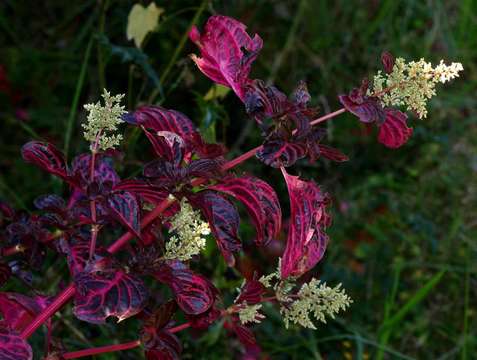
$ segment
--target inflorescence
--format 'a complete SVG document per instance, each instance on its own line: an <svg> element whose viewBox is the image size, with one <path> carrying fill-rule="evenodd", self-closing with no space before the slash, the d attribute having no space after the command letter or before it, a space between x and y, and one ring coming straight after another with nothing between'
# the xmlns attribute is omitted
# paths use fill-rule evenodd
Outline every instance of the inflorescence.
<svg viewBox="0 0 477 360"><path fill-rule="evenodd" d="M449 65L444 64L443 60L435 67L430 63L422 59L406 63L403 58L397 58L392 69L388 74L384 74L380 71L374 77L372 92L370 89L370 95L385 93L380 96L383 106L406 106L407 110L415 112L420 119L427 117L427 101L436 95L436 85L439 83L445 83L459 76L459 72L463 70L462 64L453 62Z"/></svg>

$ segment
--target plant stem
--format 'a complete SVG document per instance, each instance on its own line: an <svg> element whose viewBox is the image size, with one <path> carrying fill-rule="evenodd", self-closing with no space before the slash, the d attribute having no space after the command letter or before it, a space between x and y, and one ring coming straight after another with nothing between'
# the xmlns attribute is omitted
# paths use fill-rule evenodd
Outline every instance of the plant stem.
<svg viewBox="0 0 477 360"><path fill-rule="evenodd" d="M190 327L192 325L188 322L174 327L167 330L168 332L173 333L179 332L185 329Z"/></svg>
<svg viewBox="0 0 477 360"><path fill-rule="evenodd" d="M52 303L48 306L34 318L30 324L21 332L21 337L26 340L34 331L44 323L52 316L73 296L75 292L75 288L73 283L66 288L54 299Z"/></svg>
<svg viewBox="0 0 477 360"><path fill-rule="evenodd" d="M73 296L75 291L74 284L71 284L57 296L54 301L25 328L21 335L23 339L27 339L32 333L46 321L67 302ZM141 223L141 229L143 229L159 216L170 206L174 203L175 199L168 198L163 201L144 218ZM223 165L223 169L226 170L230 169L240 164L255 155L260 146L259 146L228 162ZM111 245L108 247L107 252L114 253L118 251L128 242L136 236L132 233L128 232L124 234ZM345 112L345 109L341 109L311 121L313 125L326 121ZM198 185L204 182L206 180L198 178L191 182L194 185ZM189 327L184 324L175 328L178 328L184 326L184 328Z"/></svg>
<svg viewBox="0 0 477 360"><path fill-rule="evenodd" d="M62 358L67 359L73 359L105 353L113 352L131 349L138 347L142 343L138 340L137 340L126 343L109 345L98 347L91 348L78 351L70 352L62 354Z"/></svg>

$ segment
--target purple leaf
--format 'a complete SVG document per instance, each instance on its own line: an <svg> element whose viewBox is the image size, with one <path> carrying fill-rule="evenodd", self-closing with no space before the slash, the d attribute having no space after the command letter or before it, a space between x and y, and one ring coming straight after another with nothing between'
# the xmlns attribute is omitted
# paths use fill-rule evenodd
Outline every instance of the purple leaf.
<svg viewBox="0 0 477 360"><path fill-rule="evenodd" d="M31 141L24 145L21 150L23 159L27 162L31 163L52 174L64 179L68 179L68 172L66 163L63 153L51 144L35 141Z"/></svg>
<svg viewBox="0 0 477 360"><path fill-rule="evenodd" d="M245 95L244 89L244 85L249 81L248 77L251 69L251 64L256 58L263 44L262 40L257 34L252 38L247 34L245 25L232 18L221 16L212 16L208 20L205 26L204 33L200 34L199 30L194 26L189 35L190 39L198 46L201 52L201 58L192 54L192 59L203 73L213 81L222 85L232 88L239 98L243 100Z"/></svg>
<svg viewBox="0 0 477 360"><path fill-rule="evenodd" d="M208 310L202 314L196 315L187 315L187 318L192 328L200 330L205 330L221 316L221 311L213 306Z"/></svg>
<svg viewBox="0 0 477 360"><path fill-rule="evenodd" d="M261 148L257 151L256 155L258 159L267 165L277 168L284 166L284 167L288 167L294 164L298 160L306 156L307 150L306 145L301 143L294 143L279 139L275 139L273 140L266 140Z"/></svg>
<svg viewBox="0 0 477 360"><path fill-rule="evenodd" d="M191 137L196 133L196 129L190 119L185 115L177 111L168 109L158 106L141 106L134 113L134 117L136 121L137 125L150 129L156 132L161 131L168 131L176 134L186 140Z"/></svg>
<svg viewBox="0 0 477 360"><path fill-rule="evenodd" d="M187 314L192 315L197 315L206 312L213 304L217 295L217 291L211 282L201 275L194 273L179 261L168 261L162 263L157 270L153 274L158 280L167 284L173 292L177 303L182 310Z"/></svg>
<svg viewBox="0 0 477 360"><path fill-rule="evenodd" d="M261 80L256 79L248 83L246 87L244 99L243 99L247 113L255 118L258 123L262 123L263 120L267 118L280 116L293 106L292 104L288 99L286 95L273 86L268 86Z"/></svg>
<svg viewBox="0 0 477 360"><path fill-rule="evenodd" d="M339 99L342 105L350 112L359 118L363 123L370 123L374 122L378 123L382 123L386 116L385 112L378 98L376 97L371 97L366 95L368 85L367 81L364 81L360 88L354 88L349 95L340 95Z"/></svg>
<svg viewBox="0 0 477 360"><path fill-rule="evenodd" d="M225 193L234 197L242 203L246 208L256 228L257 232L256 243L262 246L278 236L281 226L282 215L278 198L272 187L265 182L253 176L243 176L245 177L231 178L227 179L209 188Z"/></svg>
<svg viewBox="0 0 477 360"><path fill-rule="evenodd" d="M335 148L326 145L320 144L316 145L318 146L319 154L324 157L330 160L337 162L342 162L347 161L349 160L348 156L342 153L342 152Z"/></svg>
<svg viewBox="0 0 477 360"><path fill-rule="evenodd" d="M408 127L406 122L407 118L406 114L398 110L386 109L386 119L379 127L378 141L390 148L397 148L401 146L407 142L413 133L413 129Z"/></svg>
<svg viewBox="0 0 477 360"><path fill-rule="evenodd" d="M124 225L128 227L128 229L135 233L136 236L140 237L140 208L135 196L130 193L131 192L123 191L114 193L108 197L108 204L113 213L120 222Z"/></svg>
<svg viewBox="0 0 477 360"><path fill-rule="evenodd" d="M95 163L94 180L101 184L106 183L115 184L120 181L120 179L113 167L111 159L99 154L96 157ZM82 183L90 183L91 154L86 153L77 156L73 159L72 164L72 173L76 178L80 179Z"/></svg>
<svg viewBox="0 0 477 360"><path fill-rule="evenodd" d="M88 264L83 272L76 275L74 279L76 288L74 301L75 305L73 311L76 317L84 321L97 324L104 323L107 317L112 316L117 317L119 322L140 312L146 304L148 293L143 283L139 278L127 273L113 263L111 259L107 258L99 258L96 262Z"/></svg>
<svg viewBox="0 0 477 360"><path fill-rule="evenodd" d="M0 360L33 360L33 355L32 350L29 344L17 334L14 332L9 332L6 328L0 327Z"/></svg>
<svg viewBox="0 0 477 360"><path fill-rule="evenodd" d="M174 314L176 307L174 302L169 302L160 306L144 323L141 333L141 342L146 350L146 357L148 360L171 359L179 359L179 356L182 351L182 348L178 338L172 333L168 332L168 328L172 323L171 319Z"/></svg>
<svg viewBox="0 0 477 360"><path fill-rule="evenodd" d="M238 237L238 231L240 219L237 210L233 204L222 196L212 191L205 190L193 195L188 196L189 201L194 205L200 208L205 217L208 221L212 232L216 240L218 246L225 260L229 266L233 266L235 261L232 253L240 250L242 246L240 239Z"/></svg>
<svg viewBox="0 0 477 360"><path fill-rule="evenodd" d="M63 199L62 198L55 194L47 194L49 195L44 195L40 196L34 200L34 204L37 209L56 212L62 212L64 209L66 205Z"/></svg>
<svg viewBox="0 0 477 360"><path fill-rule="evenodd" d="M328 236L324 232L324 228L328 226L330 222L330 218L326 212L326 206L329 201L327 194L323 194L318 186L312 181L306 181L300 180L298 176L289 175L282 167L282 172L286 182L290 199L291 212L289 229L286 247L282 258L281 267L281 277L284 279L290 276L300 276L315 266L317 262L321 259L325 251L328 240Z"/></svg>

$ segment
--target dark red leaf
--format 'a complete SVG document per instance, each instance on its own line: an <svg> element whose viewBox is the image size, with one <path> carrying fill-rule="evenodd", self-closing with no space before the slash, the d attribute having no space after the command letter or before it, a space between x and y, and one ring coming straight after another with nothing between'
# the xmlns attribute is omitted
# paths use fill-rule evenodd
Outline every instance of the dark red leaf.
<svg viewBox="0 0 477 360"><path fill-rule="evenodd" d="M399 110L386 109L386 119L379 127L378 141L390 148L397 148L401 146L407 142L413 133L413 129L408 127L406 121L408 116Z"/></svg>
<svg viewBox="0 0 477 360"><path fill-rule="evenodd" d="M47 305L49 301L48 298L40 296L33 298L17 293L4 292L0 292L0 312L3 318L0 322L0 326L7 326L11 329L20 332L31 322L33 318L41 312Z"/></svg>
<svg viewBox="0 0 477 360"><path fill-rule="evenodd" d="M299 276L313 268L322 257L325 251L328 240L327 236L324 232L324 228L330 224L330 218L326 212L326 206L329 202L327 194L323 194L318 186L312 181L306 181L300 180L298 176L289 175L283 167L282 172L286 182L289 194L291 210L290 223L286 247L281 262L281 277L284 279L290 276Z"/></svg>
<svg viewBox="0 0 477 360"><path fill-rule="evenodd" d="M205 330L221 316L221 311L213 306L204 313L197 315L187 315L187 318L192 328L200 330Z"/></svg>
<svg viewBox="0 0 477 360"><path fill-rule="evenodd" d="M120 179L115 170L112 163L111 159L100 154L97 154L95 161L94 182L95 181L101 184L108 183L112 184L116 184ZM82 183L90 183L90 172L92 155L88 153L84 153L75 157L72 162L72 173L75 177L80 179Z"/></svg>
<svg viewBox="0 0 477 360"><path fill-rule="evenodd" d="M342 162L347 161L349 160L348 156L342 153L342 152L335 148L326 145L320 144L318 144L319 154L324 157L330 160L338 162Z"/></svg>
<svg viewBox="0 0 477 360"><path fill-rule="evenodd" d="M117 266L109 258L99 258L93 263L88 264L83 272L76 275L74 279L76 288L74 301L75 305L73 311L76 317L84 321L97 324L104 323L107 317L112 316L117 317L119 322L140 312L146 304L148 293L146 288L140 279L126 272Z"/></svg>
<svg viewBox="0 0 477 360"><path fill-rule="evenodd" d="M262 295L265 293L266 289L260 281L253 279L247 279L244 285L241 289L239 295L235 301L235 303L240 304L244 302L248 304L256 304L262 301Z"/></svg>
<svg viewBox="0 0 477 360"><path fill-rule="evenodd" d="M266 244L274 238L278 236L281 226L281 221L282 217L281 210L278 198L272 187L265 182L253 176L243 176L245 177L229 178L209 188L231 195L244 204L257 230L256 244L261 245Z"/></svg>
<svg viewBox="0 0 477 360"><path fill-rule="evenodd" d="M371 97L366 95L368 84L367 86L367 81L363 81L361 88L354 88L349 95L340 95L339 99L342 105L350 112L359 118L363 123L370 123L374 122L378 123L382 123L386 116L383 108L378 98L376 97Z"/></svg>
<svg viewBox="0 0 477 360"><path fill-rule="evenodd" d="M33 360L33 353L31 348L29 344L18 335L17 333L9 331L5 328L0 327L0 360Z"/></svg>
<svg viewBox="0 0 477 360"><path fill-rule="evenodd" d="M33 164L50 173L64 179L68 179L68 171L64 156L58 149L51 144L37 141L31 141L24 145L21 150L23 159L28 162Z"/></svg>
<svg viewBox="0 0 477 360"><path fill-rule="evenodd" d="M253 116L258 123L262 123L263 120L267 118L280 116L293 106L285 94L273 86L268 86L261 80L256 79L247 83L245 91L245 96L243 100L245 105L246 110L249 115Z"/></svg>
<svg viewBox="0 0 477 360"><path fill-rule="evenodd" d="M156 155L178 166L179 166L183 158L184 153L186 145L182 137L177 134L173 132L165 131L160 131L153 133L146 130L144 132L153 146Z"/></svg>
<svg viewBox="0 0 477 360"><path fill-rule="evenodd" d="M393 69L395 61L394 57L390 52L384 51L381 56L381 60L383 65L384 71L389 74L393 71Z"/></svg>
<svg viewBox="0 0 477 360"><path fill-rule="evenodd" d="M190 177L200 177L209 179L219 175L221 171L221 166L222 162L218 160L206 158L204 159L193 160L187 167L187 175Z"/></svg>
<svg viewBox="0 0 477 360"><path fill-rule="evenodd" d="M307 148L305 144L301 143L294 143L279 139L265 141L261 148L257 151L256 155L259 160L270 166L277 168L282 166L287 167L291 166L298 160L306 156L307 152Z"/></svg>
<svg viewBox="0 0 477 360"><path fill-rule="evenodd" d="M123 191L121 192L116 192L108 197L108 204L113 213L120 222L124 225L130 230L136 234L136 236L140 237L140 208L135 196L130 193L131 192Z"/></svg>
<svg viewBox="0 0 477 360"><path fill-rule="evenodd" d="M175 311L176 307L174 302L168 302L168 303L161 305L145 322L141 332L141 342L146 350L146 357L148 360L169 359L173 360L178 359L182 349L181 345L177 337L168 331L170 320Z"/></svg>
<svg viewBox="0 0 477 360"><path fill-rule="evenodd" d="M175 133L185 140L190 138L196 133L196 129L190 119L185 115L177 111L168 109L158 106L141 106L134 113L135 124L156 131L167 131Z"/></svg>
<svg viewBox="0 0 477 360"><path fill-rule="evenodd" d="M193 315L197 315L206 312L213 304L217 294L217 291L211 282L201 275L194 273L179 261L168 261L162 263L158 269L153 274L158 280L167 284L173 291L176 301L179 306L186 314Z"/></svg>
<svg viewBox="0 0 477 360"><path fill-rule="evenodd" d="M133 179L124 180L117 184L113 187L113 191L126 191L134 194L153 204L157 204L161 202L167 198L169 194L168 192L158 187L148 183L146 181Z"/></svg>
<svg viewBox="0 0 477 360"><path fill-rule="evenodd" d="M200 208L205 217L208 221L213 235L221 252L229 266L233 266L235 260L232 253L240 250L242 246L240 239L238 237L238 231L240 219L238 212L234 205L222 196L212 191L205 190L193 195L187 196L192 204Z"/></svg>
<svg viewBox="0 0 477 360"><path fill-rule="evenodd" d="M201 71L208 77L215 82L232 88L239 98L243 100L245 95L244 86L248 81L248 77L251 69L251 64L256 58L263 44L262 40L257 34L252 38L247 34L245 25L234 19L224 16L213 16L208 19L202 35L194 25L189 35L190 39L198 46L201 52L201 58L194 55L191 57Z"/></svg>

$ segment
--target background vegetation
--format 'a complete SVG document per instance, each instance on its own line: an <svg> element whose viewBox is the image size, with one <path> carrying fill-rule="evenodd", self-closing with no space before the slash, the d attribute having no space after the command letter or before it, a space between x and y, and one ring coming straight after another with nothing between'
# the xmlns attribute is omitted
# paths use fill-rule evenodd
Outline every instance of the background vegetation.
<svg viewBox="0 0 477 360"><path fill-rule="evenodd" d="M476 349L477 247L477 1L412 1L307 0L295 1L155 1L164 10L157 31L148 36L142 52L126 39L127 16L135 1L93 0L75 1L49 0L40 2L5 0L0 3L0 62L16 95L8 96L0 85L0 197L20 208L33 209L32 200L40 194L65 191L59 181L20 160L19 147L30 139L46 139L65 149L71 155L87 149L79 125L85 116L82 104L97 100L103 86L115 93L125 93L129 110L142 103L156 103L185 112L206 133L209 140L226 143L231 157L260 144L260 134L254 123L247 119L242 106L234 96L203 100L212 83L197 70L187 55L197 50L185 37L192 21L202 25L207 17L215 12L238 18L264 39L264 48L253 70L253 76L270 80L289 93L299 79L307 80L314 102L324 113L338 108L337 94L344 93L380 67L379 55L384 49L408 59L461 61L465 69L463 77L444 88L432 104L427 121L412 120L414 135L408 144L395 152L385 148L353 116L346 114L327 123L330 141L351 157L344 165L320 161L295 167L294 172L314 179L333 195L334 222L328 252L314 274L332 284L342 282L355 302L344 316L319 327L319 331L285 330L277 313L267 307L268 321L255 327L259 342L271 359L437 359L474 358ZM55 331L69 350L136 338L137 330L132 321L98 328L75 321L67 307ZM239 354L238 345L225 343L226 335L220 324L204 335L181 332L185 358L227 359ZM216 250L211 246L202 265L204 273L214 274L215 283L230 302L239 283L237 275L219 262ZM127 129L123 160L117 163L122 174L138 174L139 162L152 156L138 134ZM62 259L49 258L50 270L34 279L45 292L54 294L66 269ZM277 185L285 212L288 208L285 186L279 175L252 159L236 171L249 171ZM240 261L241 272L251 272L257 267L276 267L269 254L281 250L279 243L258 253L252 246L245 247L253 261ZM104 356L100 359L139 359L139 352L132 351ZM252 229L245 222L242 226L243 238L251 245ZM42 349L42 332L31 338L37 349Z"/></svg>

